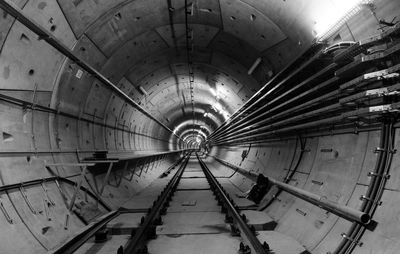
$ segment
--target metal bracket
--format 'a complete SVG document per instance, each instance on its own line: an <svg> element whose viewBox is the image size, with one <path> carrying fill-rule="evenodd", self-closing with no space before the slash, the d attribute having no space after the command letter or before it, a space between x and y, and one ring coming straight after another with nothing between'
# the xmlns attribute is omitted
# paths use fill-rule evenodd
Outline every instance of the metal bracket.
<svg viewBox="0 0 400 254"><path fill-rule="evenodd" d="M134 174L139 177L140 177L143 171L144 167L145 167L148 160L143 159L143 163L144 164L140 165L140 173L138 174Z"/></svg>
<svg viewBox="0 0 400 254"><path fill-rule="evenodd" d="M374 153L382 152L386 152L387 151L390 153L395 154L397 151L397 149L385 149L380 147L376 147L374 150Z"/></svg>
<svg viewBox="0 0 400 254"><path fill-rule="evenodd" d="M391 175L389 174L383 174L381 175L374 172L369 172L368 175L368 177L382 177L386 179L390 179Z"/></svg>
<svg viewBox="0 0 400 254"><path fill-rule="evenodd" d="M46 198L46 199L49 203L51 206L55 206L55 202L51 199L48 193L48 190L45 185L44 180L41 184L41 186L45 194Z"/></svg>
<svg viewBox="0 0 400 254"><path fill-rule="evenodd" d="M5 217L8 222L8 223L13 224L13 220L8 213L5 207L4 206L4 205L1 198L0 199L0 208L2 211Z"/></svg>
<svg viewBox="0 0 400 254"><path fill-rule="evenodd" d="M87 166L83 166L82 169L81 173L80 178L76 186L76 188L70 201L68 209L70 210L68 211L72 211L73 208L75 203L76 198L80 190L82 183L85 179L86 169L87 171Z"/></svg>
<svg viewBox="0 0 400 254"><path fill-rule="evenodd" d="M104 190L106 185L108 185L109 177L113 166L113 162L110 162L109 165L106 175L104 179L103 184L101 188L99 195L100 193L100 197L101 196Z"/></svg>
<svg viewBox="0 0 400 254"><path fill-rule="evenodd" d="M296 212L297 212L302 215L305 216L307 215L307 213L297 208L296 207Z"/></svg>
<svg viewBox="0 0 400 254"><path fill-rule="evenodd" d="M352 238L348 237L345 233L342 233L341 236L345 239L352 242L357 245L361 247L363 244L363 242L361 242Z"/></svg>
<svg viewBox="0 0 400 254"><path fill-rule="evenodd" d="M278 201L279 202L283 201L277 197L279 196L275 195L272 195L272 197L273 199Z"/></svg>
<svg viewBox="0 0 400 254"><path fill-rule="evenodd" d="M368 202L372 202L373 204L382 205L382 201L374 200L370 198L365 196L366 195L361 195L360 198L361 201L367 200Z"/></svg>
<svg viewBox="0 0 400 254"><path fill-rule="evenodd" d="M24 200L33 214L37 214L37 212L33 207L28 198L25 190L22 184L19 188L21 194Z"/></svg>

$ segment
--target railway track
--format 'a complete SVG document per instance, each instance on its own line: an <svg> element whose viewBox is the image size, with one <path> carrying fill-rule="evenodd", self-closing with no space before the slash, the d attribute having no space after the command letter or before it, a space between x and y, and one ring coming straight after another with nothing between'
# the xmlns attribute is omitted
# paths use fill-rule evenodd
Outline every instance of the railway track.
<svg viewBox="0 0 400 254"><path fill-rule="evenodd" d="M257 233L254 226L248 224L248 219L230 196L199 155L192 153L186 155L174 168L167 171L156 185L159 191L153 197L151 208L145 209L120 209L113 213L116 222L110 222L110 215L105 219L103 226L101 221L96 222L95 228L102 228L93 237L83 236L85 232L81 232L79 239L90 239L76 244L66 243L67 248L56 250L51 253L129 253L136 254L153 253L173 254L186 253L263 253L273 253L266 242L260 242L257 237ZM121 225L120 231L116 230L116 225ZM154 187L152 192L157 192Z"/></svg>

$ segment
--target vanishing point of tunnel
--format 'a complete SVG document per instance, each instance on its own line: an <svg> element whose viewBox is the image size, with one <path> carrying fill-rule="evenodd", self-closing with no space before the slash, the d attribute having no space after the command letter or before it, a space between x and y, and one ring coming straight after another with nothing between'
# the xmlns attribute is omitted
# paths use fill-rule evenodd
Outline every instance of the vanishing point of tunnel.
<svg viewBox="0 0 400 254"><path fill-rule="evenodd" d="M400 141L400 0L0 0L0 254L60 253L99 254L256 254L400 254Z"/></svg>

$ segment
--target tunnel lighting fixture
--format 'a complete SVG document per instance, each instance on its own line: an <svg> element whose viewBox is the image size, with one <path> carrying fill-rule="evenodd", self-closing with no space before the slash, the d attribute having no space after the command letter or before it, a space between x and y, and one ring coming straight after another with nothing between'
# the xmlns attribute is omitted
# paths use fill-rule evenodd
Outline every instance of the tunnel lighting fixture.
<svg viewBox="0 0 400 254"><path fill-rule="evenodd" d="M329 1L322 1L314 11L317 15L315 18L314 34L316 35L317 40L321 41L328 38L334 33L353 16L358 13L361 9L361 4L370 4L374 0L331 0Z"/></svg>
<svg viewBox="0 0 400 254"><path fill-rule="evenodd" d="M209 90L214 97L217 96L217 92L216 89L212 88L209 89Z"/></svg>
<svg viewBox="0 0 400 254"><path fill-rule="evenodd" d="M211 108L216 112L220 114L224 117L224 120L227 120L229 117L229 113L224 109L220 103L216 103L212 105L211 104Z"/></svg>
<svg viewBox="0 0 400 254"><path fill-rule="evenodd" d="M251 75L261 62L262 60L262 59L260 56L259 59L258 57L248 71L248 75Z"/></svg>
<svg viewBox="0 0 400 254"><path fill-rule="evenodd" d="M213 96L217 99L215 100L219 100L220 98L217 87L216 89L212 88L209 89L209 90L212 95Z"/></svg>
<svg viewBox="0 0 400 254"><path fill-rule="evenodd" d="M146 96L148 96L148 92L141 86L139 86L139 89L142 93L143 94Z"/></svg>

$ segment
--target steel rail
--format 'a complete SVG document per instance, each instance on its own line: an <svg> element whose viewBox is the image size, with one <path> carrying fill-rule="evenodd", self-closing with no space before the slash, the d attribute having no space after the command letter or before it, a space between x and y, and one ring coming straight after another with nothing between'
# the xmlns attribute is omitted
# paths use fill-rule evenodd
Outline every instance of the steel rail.
<svg viewBox="0 0 400 254"><path fill-rule="evenodd" d="M239 226L241 230L245 235L251 246L250 247L258 254L266 254L268 253L258 239L255 234L241 216L222 188L219 183L208 168L206 164L201 160L197 153L196 154L199 162L206 176L215 189L219 194L225 204L227 209L229 213Z"/></svg>
<svg viewBox="0 0 400 254"><path fill-rule="evenodd" d="M145 218L142 224L135 233L133 237L129 240L123 249L123 253L132 254L141 254L149 231L152 225L153 227L154 222L160 215L162 209L168 201L168 199L176 188L178 184L190 157L190 153L180 161L183 160L182 164L173 177L158 197L147 216Z"/></svg>
<svg viewBox="0 0 400 254"><path fill-rule="evenodd" d="M88 240L97 232L105 226L109 222L120 215L122 213L118 210L114 210L102 216L95 221L86 226L81 229L74 235L68 239L66 243L55 249L46 253L50 254L68 254L73 253Z"/></svg>
<svg viewBox="0 0 400 254"><path fill-rule="evenodd" d="M48 254L66 254L73 253L82 245L88 240L97 232L101 229L105 227L108 222L117 217L121 214L136 212L146 212L149 210L137 209L130 209L120 208L117 210L111 210L110 208L106 207L109 212L99 218L94 222L79 230L76 234L71 237L64 243L60 246L55 249L48 252ZM172 165L167 171L174 166L178 165L183 159L182 158ZM31 183L28 182L23 184L26 186L25 184L32 184L40 181L39 179L35 181L31 181ZM52 177L47 179L60 179L60 177ZM12 188L18 187L18 185Z"/></svg>
<svg viewBox="0 0 400 254"><path fill-rule="evenodd" d="M38 35L40 39L45 41L57 50L62 54L67 57L73 61L87 72L95 77L113 91L119 96L152 120L156 122L165 129L181 140L173 131L150 113L148 112L138 104L128 95L120 89L113 83L97 70L82 59L74 54L70 49L40 25L38 24L32 19L26 16L19 7L9 0L0 0L0 6L5 12L9 14L15 18L33 32Z"/></svg>
<svg viewBox="0 0 400 254"><path fill-rule="evenodd" d="M269 182L277 186L284 191L289 193L301 199L317 206L336 215L352 222L357 222L363 225L368 225L371 221L371 216L367 213L353 208L348 206L342 205L326 199L326 198L302 189L298 188L275 179L267 176ZM248 175L253 177L257 177L259 175L234 165L222 159L218 158L219 162L226 165L231 168L245 175Z"/></svg>

